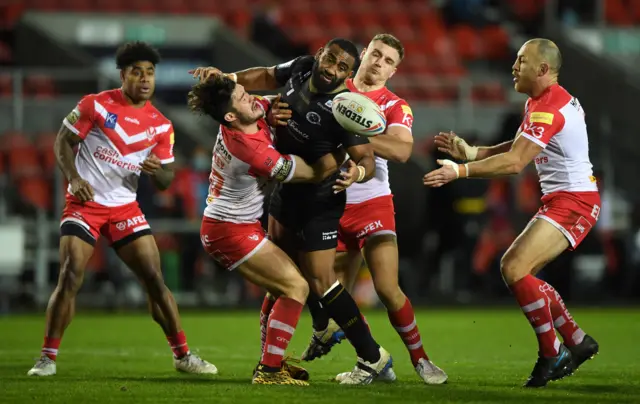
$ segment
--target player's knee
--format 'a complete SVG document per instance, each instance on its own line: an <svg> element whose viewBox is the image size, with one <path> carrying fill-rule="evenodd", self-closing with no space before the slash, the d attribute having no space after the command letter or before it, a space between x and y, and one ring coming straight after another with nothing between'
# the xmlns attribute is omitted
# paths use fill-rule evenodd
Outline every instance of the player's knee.
<svg viewBox="0 0 640 404"><path fill-rule="evenodd" d="M297 276L290 280L289 283L287 292L285 294L286 296L303 304L305 303L309 294L309 285L305 279L301 276Z"/></svg>
<svg viewBox="0 0 640 404"><path fill-rule="evenodd" d="M501 273L504 280L507 285L511 285L524 277L531 272L531 268L527 268L525 264L518 256L518 255L511 250L508 250L502 258L500 263Z"/></svg>
<svg viewBox="0 0 640 404"><path fill-rule="evenodd" d="M374 286L377 294L384 305L390 310L394 311L402 307L404 303L404 295L397 282L374 282Z"/></svg>

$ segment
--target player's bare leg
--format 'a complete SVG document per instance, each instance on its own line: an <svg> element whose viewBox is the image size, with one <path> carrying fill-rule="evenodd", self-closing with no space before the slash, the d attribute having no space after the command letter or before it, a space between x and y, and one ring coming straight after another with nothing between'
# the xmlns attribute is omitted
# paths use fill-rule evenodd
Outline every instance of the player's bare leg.
<svg viewBox="0 0 640 404"><path fill-rule="evenodd" d="M308 373L303 370L304 375L300 374L295 379L284 361L284 355L295 330L308 295L309 287L293 262L281 249L268 240L254 255L238 267L237 271L246 279L253 283L266 289L275 301L268 317L261 359L259 365L254 371L252 382L256 384L280 384L305 386L309 384L301 379L308 379Z"/></svg>
<svg viewBox="0 0 640 404"><path fill-rule="evenodd" d="M174 354L174 365L177 370L190 373L207 374L217 374L217 368L212 364L191 353L188 347L185 334L180 323L180 317L175 300L171 292L166 286L162 276L159 252L153 236L149 235L144 235L130 242L116 250L117 254L129 268L133 271L143 284L147 293L150 310L153 318L162 328Z"/></svg>
<svg viewBox="0 0 640 404"><path fill-rule="evenodd" d="M310 284L310 289L320 297L322 305L330 316L344 332L346 337L354 347L358 356L358 361L356 366L349 376L342 380L341 384L369 384L382 372L392 366L392 360L390 354L376 343L372 336L369 328L361 314L357 305L351 296L338 281L333 267L336 253L335 249L299 253L300 268Z"/></svg>
<svg viewBox="0 0 640 404"><path fill-rule="evenodd" d="M504 280L516 298L524 314L534 329L538 340L539 348L539 357L530 376L525 385L527 387L544 387L549 381L563 378L573 372L572 355L569 349L558 340L554 328L550 302L557 302L557 292L547 283L534 277L535 271L554 259L569 247L569 242L561 232L548 222L542 219L534 219L517 238L505 254L501 261L501 271Z"/></svg>
<svg viewBox="0 0 640 404"><path fill-rule="evenodd" d="M445 383L448 377L444 371L431 362L424 350L411 303L399 286L399 258L395 234L382 234L370 237L366 241L364 252L365 258L372 277L377 294L387 309L390 322L396 330L407 348L413 365L420 377L428 384L440 384ZM356 255L356 251L348 254L354 261L345 265L346 271L358 271L362 259ZM385 381L395 381L395 375L391 369L379 378ZM346 278L354 279L357 274L349 273L345 274ZM344 373L337 376L338 381Z"/></svg>
<svg viewBox="0 0 640 404"><path fill-rule="evenodd" d="M57 285L49 300L46 312L46 323L45 336L40 359L27 374L31 376L48 376L56 374L56 361L59 346L64 333L75 313L75 298L82 284L86 265L92 255L94 247L78 237L72 236L61 236L59 250L61 266Z"/></svg>

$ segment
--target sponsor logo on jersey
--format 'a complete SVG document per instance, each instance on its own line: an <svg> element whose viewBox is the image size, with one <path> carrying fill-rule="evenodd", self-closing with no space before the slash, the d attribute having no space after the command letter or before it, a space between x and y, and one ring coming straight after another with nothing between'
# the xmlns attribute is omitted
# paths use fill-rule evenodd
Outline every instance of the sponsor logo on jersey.
<svg viewBox="0 0 640 404"><path fill-rule="evenodd" d="M105 119L104 127L110 129L114 129L117 123L118 116L115 114L108 112L107 111L107 115Z"/></svg>
<svg viewBox="0 0 640 404"><path fill-rule="evenodd" d="M375 221L368 224L359 232L356 235L357 238L361 238L374 231L377 229L383 228L383 226L381 220L377 220L379 221Z"/></svg>
<svg viewBox="0 0 640 404"><path fill-rule="evenodd" d="M141 123L137 120L138 119L127 117L125 117L124 120L131 123L138 125Z"/></svg>
<svg viewBox="0 0 640 404"><path fill-rule="evenodd" d="M329 100L325 103L326 107L327 107L331 109L332 107L332 100Z"/></svg>
<svg viewBox="0 0 640 404"><path fill-rule="evenodd" d="M233 159L231 155L226 148L222 140L222 137L218 137L218 140L214 148L214 155L218 154L219 155L225 160L223 161L229 162Z"/></svg>
<svg viewBox="0 0 640 404"><path fill-rule="evenodd" d="M337 230L333 230L335 231L323 232L322 233L322 240L324 241L337 239Z"/></svg>
<svg viewBox="0 0 640 404"><path fill-rule="evenodd" d="M402 105L401 107L402 111L406 114L413 115L412 112L412 111L409 105Z"/></svg>
<svg viewBox="0 0 640 404"><path fill-rule="evenodd" d="M374 122L366 119L360 114L363 112L364 108L360 105L354 102L351 102L348 107L341 104L336 107L337 111L342 115L350 119L365 128L370 128Z"/></svg>
<svg viewBox="0 0 640 404"><path fill-rule="evenodd" d="M253 235L248 236L249 239L254 241L258 241L259 240L259 236L255 234Z"/></svg>
<svg viewBox="0 0 640 404"><path fill-rule="evenodd" d="M66 120L72 125L73 125L79 120L80 114L80 113L77 107L76 107L67 115Z"/></svg>
<svg viewBox="0 0 640 404"><path fill-rule="evenodd" d="M316 125L320 125L321 119L320 115L317 113L313 111L311 111L306 114L306 116L307 120L312 124Z"/></svg>
<svg viewBox="0 0 640 404"><path fill-rule="evenodd" d="M291 119L286 123L288 123L287 127L290 131L288 132L291 133L292 137L299 142L303 142L309 139L309 135L301 131L299 127L297 122Z"/></svg>
<svg viewBox="0 0 640 404"><path fill-rule="evenodd" d="M156 128L152 126L145 131L148 141L152 141L157 134Z"/></svg>
<svg viewBox="0 0 640 404"><path fill-rule="evenodd" d="M530 123L541 123L545 124L550 125L553 123L554 116L552 113L542 112L532 112L530 116Z"/></svg>
<svg viewBox="0 0 640 404"><path fill-rule="evenodd" d="M136 173L140 173L140 169L139 165L128 161L124 160L118 151L107 147L98 146L93 154L94 158L95 158L108 164L113 165L131 172Z"/></svg>

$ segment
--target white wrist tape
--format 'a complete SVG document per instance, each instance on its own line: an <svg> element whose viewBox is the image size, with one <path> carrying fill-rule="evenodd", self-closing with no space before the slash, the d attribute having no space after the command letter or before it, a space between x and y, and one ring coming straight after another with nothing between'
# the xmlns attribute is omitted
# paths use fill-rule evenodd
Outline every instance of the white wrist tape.
<svg viewBox="0 0 640 404"><path fill-rule="evenodd" d="M364 178L366 174L366 170L363 166L359 166L359 164L357 167L359 171L359 174L357 179L356 182L361 182Z"/></svg>
<svg viewBox="0 0 640 404"><path fill-rule="evenodd" d="M445 166L449 166L453 168L456 174L456 178L459 178L460 174L459 172L459 168L458 164L450 160L446 159L442 161L442 165Z"/></svg>
<svg viewBox="0 0 640 404"><path fill-rule="evenodd" d="M464 148L466 160L471 161L475 161L478 151L479 148L475 146L469 146L465 140L457 136L456 135L455 142L460 144Z"/></svg>

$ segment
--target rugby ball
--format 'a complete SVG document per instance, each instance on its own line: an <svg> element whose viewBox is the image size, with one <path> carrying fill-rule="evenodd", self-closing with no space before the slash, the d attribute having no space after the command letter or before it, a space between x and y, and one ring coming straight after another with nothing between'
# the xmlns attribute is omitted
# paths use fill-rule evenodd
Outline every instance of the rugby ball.
<svg viewBox="0 0 640 404"><path fill-rule="evenodd" d="M332 101L332 113L338 123L347 130L356 134L369 137L381 134L386 130L386 119L379 106L373 100L362 94L351 92L345 92L335 96Z"/></svg>

